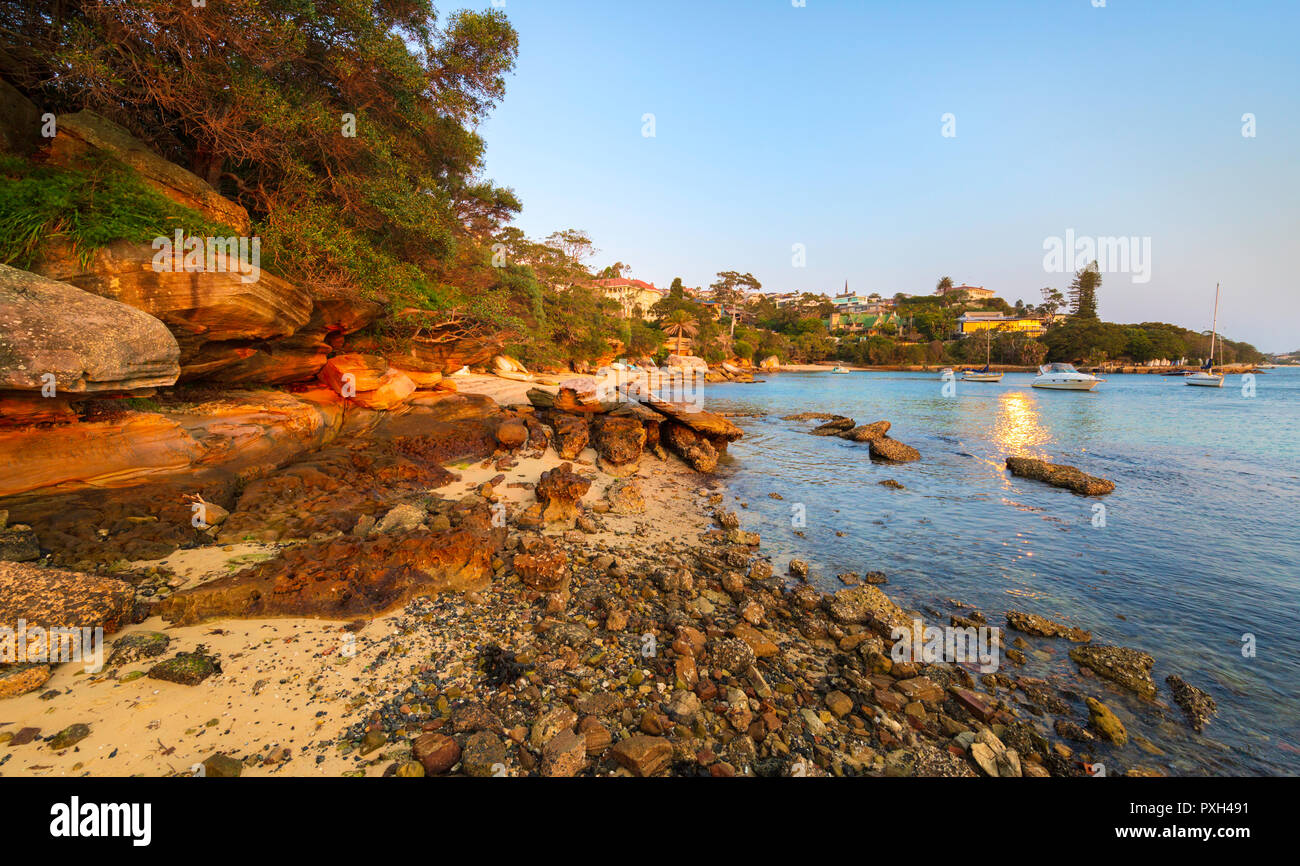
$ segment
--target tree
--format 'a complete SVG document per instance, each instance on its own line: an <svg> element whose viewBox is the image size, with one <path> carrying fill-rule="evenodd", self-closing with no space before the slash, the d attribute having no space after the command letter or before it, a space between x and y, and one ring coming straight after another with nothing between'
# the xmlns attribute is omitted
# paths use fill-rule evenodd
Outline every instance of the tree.
<svg viewBox="0 0 1300 866"><path fill-rule="evenodd" d="M1044 287L1041 291L1041 295L1043 299L1040 309L1043 313L1049 324L1054 321L1056 314L1066 304L1066 297L1058 290L1051 287Z"/></svg>
<svg viewBox="0 0 1300 866"><path fill-rule="evenodd" d="M1079 270L1075 275L1070 287L1069 294L1072 315L1084 319L1098 319L1097 302L1097 291L1101 284L1102 278L1096 260L1089 265Z"/></svg>
<svg viewBox="0 0 1300 866"><path fill-rule="evenodd" d="M734 335L737 316L737 307L743 299L746 292L751 291L758 292L761 288L761 283L749 273L741 274L735 271L727 271L716 274L718 278L710 287L714 292L714 298L722 304L724 312L730 309L731 321L730 332Z"/></svg>
<svg viewBox="0 0 1300 866"><path fill-rule="evenodd" d="M944 294L954 286L954 283L951 277L947 276L943 276L938 281L936 285L936 293L940 294Z"/></svg>
<svg viewBox="0 0 1300 866"><path fill-rule="evenodd" d="M678 309L669 314L664 321L664 333L677 340L676 354L681 355L683 351L682 341L684 337L695 337L699 330L697 321L685 310Z"/></svg>

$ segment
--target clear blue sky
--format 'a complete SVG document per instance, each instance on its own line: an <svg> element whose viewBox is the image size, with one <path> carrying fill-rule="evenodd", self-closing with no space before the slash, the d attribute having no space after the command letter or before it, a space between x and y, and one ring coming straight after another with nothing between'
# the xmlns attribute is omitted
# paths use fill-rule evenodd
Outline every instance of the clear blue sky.
<svg viewBox="0 0 1300 866"><path fill-rule="evenodd" d="M1150 237L1151 280L1136 285L1129 274L1106 274L1099 300L1104 319L1127 322L1159 320L1208 329L1215 281L1224 283L1221 331L1271 352L1300 349L1300 290L1293 258L1300 250L1300 2L1165 0L1027 0L877 2L873 0L811 0L801 9L784 0L507 0L504 10L520 34L520 58L505 99L480 130L488 142L488 177L517 190L525 207L517 224L535 238L566 227L587 230L601 251L593 264L629 263L635 277L665 285L676 275L691 285L707 285L718 270L752 271L768 290L840 290L929 293L940 275L1034 302L1046 284L1065 290L1069 275L1044 271L1044 241L1056 235ZM792 267L792 244L806 245L807 267ZM1242 115L1256 115L1256 137L1242 137ZM956 115L956 137L943 137L941 116ZM641 135L645 113L655 114L655 137Z"/></svg>

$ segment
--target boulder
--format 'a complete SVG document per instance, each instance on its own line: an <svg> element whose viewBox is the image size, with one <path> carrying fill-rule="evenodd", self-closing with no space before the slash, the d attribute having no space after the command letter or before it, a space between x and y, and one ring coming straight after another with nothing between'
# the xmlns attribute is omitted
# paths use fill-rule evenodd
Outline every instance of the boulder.
<svg viewBox="0 0 1300 866"><path fill-rule="evenodd" d="M694 407L684 404L667 402L651 398L648 402L656 410L679 424L705 436L716 448L725 449L726 444L743 437L743 431L726 417L709 412L695 411Z"/></svg>
<svg viewBox="0 0 1300 866"><path fill-rule="evenodd" d="M644 424L635 417L600 415L594 418L591 426L594 446L600 459L602 469L611 474L624 474L629 470L634 471L645 446L647 437Z"/></svg>
<svg viewBox="0 0 1300 866"><path fill-rule="evenodd" d="M498 442L505 448L514 449L522 446L529 441L529 431L524 422L516 418L509 418L502 422L495 434Z"/></svg>
<svg viewBox="0 0 1300 866"><path fill-rule="evenodd" d="M840 624L866 624L878 632L888 634L895 628L904 628L910 631L913 627L912 618L874 585L860 585L839 590L827 601L827 610L831 618Z"/></svg>
<svg viewBox="0 0 1300 866"><path fill-rule="evenodd" d="M0 699L14 697L34 691L44 685L52 675L52 669L50 665L42 663L22 663L8 664L0 663Z"/></svg>
<svg viewBox="0 0 1300 866"><path fill-rule="evenodd" d="M1072 641L1081 642L1087 642L1091 640L1091 634L1084 630L1053 621L1037 615L1012 610L1007 612L1007 624L1011 629L1034 635L1048 637L1064 637Z"/></svg>
<svg viewBox="0 0 1300 866"><path fill-rule="evenodd" d="M700 472L711 472L716 469L719 453L710 440L690 427L675 421L668 421L660 426L661 442L670 450L678 455L688 465Z"/></svg>
<svg viewBox="0 0 1300 866"><path fill-rule="evenodd" d="M1101 738L1112 743L1117 746L1122 746L1127 743L1128 737L1125 727L1115 714L1102 702L1092 697L1086 697L1086 703L1090 713L1089 725Z"/></svg>
<svg viewBox="0 0 1300 866"><path fill-rule="evenodd" d="M495 372L502 373L514 373L526 375L529 373L526 367L514 358L504 355L497 355L492 360L492 365Z"/></svg>
<svg viewBox="0 0 1300 866"><path fill-rule="evenodd" d="M703 358L691 355L686 355L670 354L665 361L665 367L687 370L696 370L703 374L708 371L708 364Z"/></svg>
<svg viewBox="0 0 1300 866"><path fill-rule="evenodd" d="M1217 712L1217 705L1213 697L1204 691L1185 682L1181 677L1172 674L1166 677L1166 682L1171 689L1173 700L1183 711L1191 727L1198 733L1202 732L1205 725L1209 723Z"/></svg>
<svg viewBox="0 0 1300 866"><path fill-rule="evenodd" d="M36 274L0 265L0 390L40 391L45 384L44 374L52 374L57 394L120 391L172 385L180 374L178 342L160 321L130 306Z"/></svg>
<svg viewBox="0 0 1300 866"><path fill-rule="evenodd" d="M1040 459L1021 457L1007 457L1006 465L1013 475L1039 481L1070 490L1081 495L1098 496L1112 493L1116 486L1112 481L1088 475L1073 466L1053 464Z"/></svg>
<svg viewBox="0 0 1300 866"><path fill-rule="evenodd" d="M206 182L195 174L158 155L120 126L88 110L57 116L57 133L49 149L49 160L56 165L76 165L86 154L105 153L133 168L144 182L168 198L203 215L212 222L231 227L239 234L248 235L251 229L249 215L243 207L223 197Z"/></svg>
<svg viewBox="0 0 1300 866"><path fill-rule="evenodd" d="M778 357L774 355L770 355L762 360L759 364L759 368L764 371L775 371L780 369L780 361Z"/></svg>
<svg viewBox="0 0 1300 866"><path fill-rule="evenodd" d="M622 515L632 515L645 513L646 505L643 494L639 485L636 481L629 479L619 479L610 484L605 494L612 513Z"/></svg>
<svg viewBox="0 0 1300 866"><path fill-rule="evenodd" d="M374 355L346 354L330 358L321 370L321 379L336 393L351 399L364 408L379 410L389 410L403 404L416 390L415 383L399 371L390 369L385 358Z"/></svg>
<svg viewBox="0 0 1300 866"><path fill-rule="evenodd" d="M835 434L842 438L857 442L869 442L885 437L892 424L888 421L882 420L870 424L857 426Z"/></svg>
<svg viewBox="0 0 1300 866"><path fill-rule="evenodd" d="M58 569L42 568L24 564L0 562L0 625L16 631L18 619L24 620L29 628L38 626L44 628L58 627L84 629L103 628L105 633L115 632L129 623L132 617L135 595L133 587L125 581Z"/></svg>
<svg viewBox="0 0 1300 866"><path fill-rule="evenodd" d="M638 777L652 776L667 766L672 759L673 749L671 741L664 738L638 734L618 742L612 749L612 754L617 762Z"/></svg>
<svg viewBox="0 0 1300 866"><path fill-rule="evenodd" d="M178 341L187 377L201 376L223 366L212 343L224 344L226 363L232 364L246 356L238 350L254 348L238 341L262 341L291 336L309 322L313 307L312 297L305 290L262 270L243 275L236 257L219 252L199 270L187 271L168 261L161 269L155 265L157 257L166 255L149 244L116 241L96 250L87 267L66 242L50 245L38 267L40 274L72 284L86 291L142 310L166 324Z"/></svg>
<svg viewBox="0 0 1300 866"><path fill-rule="evenodd" d="M909 462L919 460L922 455L914 448L891 438L887 436L881 436L869 441L870 457L891 462Z"/></svg>
<svg viewBox="0 0 1300 866"><path fill-rule="evenodd" d="M558 455L563 459L568 460L576 459L588 444L590 433L589 421L584 417L557 413L550 417L554 434L552 442Z"/></svg>
<svg viewBox="0 0 1300 866"><path fill-rule="evenodd" d="M836 418L829 420L810 431L811 435L824 436L839 435L855 428L855 421L851 418L841 416Z"/></svg>
<svg viewBox="0 0 1300 866"><path fill-rule="evenodd" d="M577 503L590 487L591 481L573 472L571 464L566 462L555 468L542 473L535 489L537 500L542 505L542 518L545 523L562 522L572 523L578 515Z"/></svg>

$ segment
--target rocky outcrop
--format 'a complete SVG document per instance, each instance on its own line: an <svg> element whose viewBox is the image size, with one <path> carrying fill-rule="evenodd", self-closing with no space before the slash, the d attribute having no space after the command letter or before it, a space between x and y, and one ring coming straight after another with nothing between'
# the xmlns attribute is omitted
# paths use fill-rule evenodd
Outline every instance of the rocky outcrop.
<svg viewBox="0 0 1300 866"><path fill-rule="evenodd" d="M718 451L709 439L692 428L675 421L665 421L660 428L661 442L696 471L707 472L715 471L719 457Z"/></svg>
<svg viewBox="0 0 1300 866"><path fill-rule="evenodd" d="M309 322L314 304L308 292L263 270L255 276L241 274L236 259L222 254L214 257L215 270L205 262L203 271L159 270L154 267L156 252L151 245L117 241L97 250L86 268L66 244L50 246L38 268L42 274L136 308L166 323L181 347L181 360L186 378L201 377L248 357L254 348L251 343L290 336Z"/></svg>
<svg viewBox="0 0 1300 866"><path fill-rule="evenodd" d="M173 595L154 609L170 622L186 625L217 618L309 617L339 619L380 615L420 595L482 587L492 577L492 562L501 539L488 532L461 529L439 532L417 531L377 535L366 539L348 537L302 544L285 550L281 556L244 571Z"/></svg>
<svg viewBox="0 0 1300 866"><path fill-rule="evenodd" d="M554 413L548 416L554 433L552 441L557 453L562 459L569 460L576 459L589 442L590 428L588 420L584 417L560 413Z"/></svg>
<svg viewBox="0 0 1300 866"><path fill-rule="evenodd" d="M912 618L874 585L860 585L840 590L827 600L827 612L834 621L844 624L865 624L883 635L889 635L894 628L912 629Z"/></svg>
<svg viewBox="0 0 1300 866"><path fill-rule="evenodd" d="M646 430L642 422L635 417L625 416L598 415L592 421L593 443L598 455L600 468L608 474L619 476L634 473L646 443Z"/></svg>
<svg viewBox="0 0 1300 866"><path fill-rule="evenodd" d="M1114 482L1085 474L1075 467L1050 463L1040 459L1021 457L1007 457L1006 466L1014 475L1039 481L1070 490L1080 495L1097 496L1111 493L1115 488Z"/></svg>
<svg viewBox="0 0 1300 866"><path fill-rule="evenodd" d="M0 79L0 150L23 155L31 155L44 143L40 133L41 127L41 113L35 105L5 80Z"/></svg>
<svg viewBox="0 0 1300 866"><path fill-rule="evenodd" d="M857 426L836 434L841 438L857 442L870 442L884 437L888 432L891 426L889 421L882 420L870 424Z"/></svg>
<svg viewBox="0 0 1300 866"><path fill-rule="evenodd" d="M125 391L171 385L180 374L178 343L159 320L127 305L36 274L0 265L0 390L40 391L51 373L58 394Z"/></svg>
<svg viewBox="0 0 1300 866"><path fill-rule="evenodd" d="M1179 676L1172 674L1166 677L1166 682L1170 688L1174 702L1182 709L1189 724L1197 733L1201 733L1205 727L1217 713L1217 703L1208 693L1187 683Z"/></svg>
<svg viewBox="0 0 1300 866"><path fill-rule="evenodd" d="M336 393L368 409L389 410L403 404L416 390L415 383L401 371L391 369L383 357L371 355L348 354L331 357L322 369L321 378Z"/></svg>
<svg viewBox="0 0 1300 866"><path fill-rule="evenodd" d="M870 454L872 458L893 462L911 462L921 459L920 453L914 448L884 435L869 441Z"/></svg>
<svg viewBox="0 0 1300 866"><path fill-rule="evenodd" d="M1087 642L1091 640L1091 634L1085 630L1059 623L1037 615L1011 610L1006 613L1007 624L1009 628L1029 634L1047 637L1063 637L1076 642Z"/></svg>
<svg viewBox="0 0 1300 866"><path fill-rule="evenodd" d="M759 365L759 369L768 372L780 370L780 361L778 357L774 355L770 355L760 361Z"/></svg>
<svg viewBox="0 0 1300 866"><path fill-rule="evenodd" d="M1072 648L1069 657L1078 664L1089 669L1102 678L1110 680L1145 697L1155 697L1156 686L1150 672L1155 660L1146 653L1125 647L1101 645L1090 645Z"/></svg>
<svg viewBox="0 0 1300 866"><path fill-rule="evenodd" d="M145 183L173 201L200 213L213 222L233 228L238 234L247 235L250 231L250 221L247 211L241 206L225 198L198 176L156 154L122 127L90 111L57 116L57 133L50 147L49 160L58 165L74 165L89 153L105 153L134 169Z"/></svg>
<svg viewBox="0 0 1300 866"><path fill-rule="evenodd" d="M0 626L16 631L19 619L29 627L90 629L102 627L106 634L116 631L130 623L133 617L135 593L132 586L124 581L87 574L15 563L0 562Z"/></svg>
<svg viewBox="0 0 1300 866"><path fill-rule="evenodd" d="M856 422L851 418L840 416L827 421L810 431L811 435L822 436L826 436L839 435L848 431L854 429Z"/></svg>
<svg viewBox="0 0 1300 866"><path fill-rule="evenodd" d="M648 402L652 408L681 425L689 428L705 437L719 450L725 450L726 444L743 437L743 431L726 417L708 412L696 411L694 407L688 405L663 401L651 398Z"/></svg>
<svg viewBox="0 0 1300 866"><path fill-rule="evenodd" d="M542 509L541 518L546 523L571 523L576 519L578 512L578 502L590 487L591 481L573 472L571 464L563 463L557 467L542 473L535 489L536 498Z"/></svg>
<svg viewBox="0 0 1300 866"><path fill-rule="evenodd" d="M487 363L500 352L504 341L499 337L491 336L432 342L413 341L407 348L386 353L388 360L397 367L433 372L439 372L448 375L468 366L474 366Z"/></svg>

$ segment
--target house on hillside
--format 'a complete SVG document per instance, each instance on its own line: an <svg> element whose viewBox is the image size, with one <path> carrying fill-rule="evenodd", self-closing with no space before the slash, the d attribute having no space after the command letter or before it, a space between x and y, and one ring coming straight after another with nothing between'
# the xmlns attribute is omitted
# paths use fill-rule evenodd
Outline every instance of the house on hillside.
<svg viewBox="0 0 1300 866"><path fill-rule="evenodd" d="M946 288L937 288L934 294L945 297L964 297L971 300L987 300L995 297L996 292L980 286L959 285Z"/></svg>
<svg viewBox="0 0 1300 866"><path fill-rule="evenodd" d="M619 303L625 318L629 318L639 310L639 315L643 317L648 315L652 307L668 293L664 290L657 288L654 284L638 280L623 278L595 280L595 285L602 290L604 296Z"/></svg>
<svg viewBox="0 0 1300 866"><path fill-rule="evenodd" d="M891 312L876 313L850 312L835 310L830 314L830 318L826 322L828 330L833 333L840 331L855 334L863 334L871 336L881 333L888 326L899 327L900 322L898 316Z"/></svg>
<svg viewBox="0 0 1300 866"><path fill-rule="evenodd" d="M996 311L971 311L962 315L958 320L958 336L963 337L989 330L1002 331L1022 332L1031 337L1036 337L1046 332L1046 327L1040 318L1029 316L1006 316Z"/></svg>

